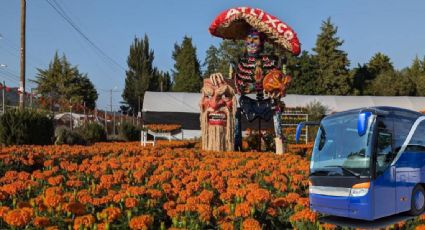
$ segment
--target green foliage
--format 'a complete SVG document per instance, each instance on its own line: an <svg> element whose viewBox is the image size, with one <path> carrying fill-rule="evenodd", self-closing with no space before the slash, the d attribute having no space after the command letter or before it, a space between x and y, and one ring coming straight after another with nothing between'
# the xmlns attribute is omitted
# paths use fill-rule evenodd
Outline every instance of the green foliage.
<svg viewBox="0 0 425 230"><path fill-rule="evenodd" d="M41 113L31 110L8 110L5 114L0 117L0 143L7 145L20 145L24 144L47 145L52 143L53 136L54 132L53 121L45 114Z"/></svg>
<svg viewBox="0 0 425 230"><path fill-rule="evenodd" d="M86 142L82 135L78 132L70 129L66 127L57 127L55 131L55 144L58 145L64 144L73 145L84 145L87 143Z"/></svg>
<svg viewBox="0 0 425 230"><path fill-rule="evenodd" d="M141 130L134 125L133 125L129 123L125 122L119 126L119 134L124 140L129 141L135 141L140 140L140 132Z"/></svg>
<svg viewBox="0 0 425 230"><path fill-rule="evenodd" d="M309 116L309 120L312 121L319 121L329 112L329 108L318 101L314 101L309 103L306 105L306 111Z"/></svg>
<svg viewBox="0 0 425 230"><path fill-rule="evenodd" d="M125 86L122 96L125 102L130 108L129 110L130 114L135 114L143 108L143 98L147 90L154 91L160 91L161 84L163 89L168 90L170 86L167 85L166 80L162 79L165 73L160 72L157 68L153 67L154 53L149 46L149 38L145 33L145 37L142 39L136 37L130 47L130 52L127 58L128 71L126 71Z"/></svg>
<svg viewBox="0 0 425 230"><path fill-rule="evenodd" d="M183 39L183 40L181 45L175 44L174 50L172 56L175 61L173 73L174 81L173 91L180 92L199 92L202 85L202 81L200 68L200 64L197 58L196 52L196 48L192 45L192 39L186 36Z"/></svg>
<svg viewBox="0 0 425 230"><path fill-rule="evenodd" d="M370 85L373 79L371 75L370 71L367 66L368 65L360 65L359 63L358 67L355 68L351 70L351 74L353 79L353 95L363 95L367 92L368 93L370 93Z"/></svg>
<svg viewBox="0 0 425 230"><path fill-rule="evenodd" d="M165 92L171 91L172 87L172 83L170 74L168 73L170 72L165 72L159 71L157 74L159 83L158 85L158 89L154 91Z"/></svg>
<svg viewBox="0 0 425 230"><path fill-rule="evenodd" d="M288 93L296 94L300 94L311 95L317 94L316 76L317 66L315 60L312 55L310 55L307 51L303 51L300 57L294 57L291 55L287 55L287 69L288 73L292 78L292 82L288 90Z"/></svg>
<svg viewBox="0 0 425 230"><path fill-rule="evenodd" d="M220 72L219 71L220 59L219 54L219 50L213 45L211 45L206 52L206 55L205 60L203 66L206 66L206 69L204 73L204 77L209 77L211 74Z"/></svg>
<svg viewBox="0 0 425 230"><path fill-rule="evenodd" d="M96 142L102 142L107 141L107 135L104 127L101 125L97 123L88 123L78 128L78 131L84 139L88 144L92 144Z"/></svg>
<svg viewBox="0 0 425 230"><path fill-rule="evenodd" d="M372 95L379 96L414 96L416 92L415 82L407 76L397 71L391 71L387 72L384 72L378 75L374 81L372 82L370 92L371 90Z"/></svg>
<svg viewBox="0 0 425 230"><path fill-rule="evenodd" d="M416 88L415 86L417 96L425 96L425 56L421 61L417 56L413 61L411 66L406 69L405 74L411 79L415 82Z"/></svg>
<svg viewBox="0 0 425 230"><path fill-rule="evenodd" d="M343 42L340 38L336 37L337 29L331 22L330 18L322 23L321 31L316 40L316 46L312 49L317 53L313 56L317 65L317 93L327 95L348 95L351 91L352 80L348 68L349 64L348 55L347 53L339 49Z"/></svg>
<svg viewBox="0 0 425 230"><path fill-rule="evenodd" d="M53 60L47 69L37 69L38 73L34 82L37 83L37 91L45 97L51 98L56 101L70 101L74 103L81 103L85 102L87 107L91 109L95 109L98 94L94 86L86 74L80 73L77 67L70 64L64 54L61 59L56 52L53 59Z"/></svg>

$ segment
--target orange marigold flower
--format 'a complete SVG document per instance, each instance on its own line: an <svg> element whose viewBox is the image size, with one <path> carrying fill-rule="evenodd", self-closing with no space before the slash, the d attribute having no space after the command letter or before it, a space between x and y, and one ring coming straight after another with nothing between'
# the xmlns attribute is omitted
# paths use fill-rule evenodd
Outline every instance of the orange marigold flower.
<svg viewBox="0 0 425 230"><path fill-rule="evenodd" d="M125 207L128 208L133 208L137 206L138 204L138 200L136 198L130 197L128 198L126 198L125 201Z"/></svg>
<svg viewBox="0 0 425 230"><path fill-rule="evenodd" d="M337 226L333 224L327 223L323 223L325 224L321 224L322 229L327 230L332 230L336 229Z"/></svg>
<svg viewBox="0 0 425 230"><path fill-rule="evenodd" d="M3 218L6 223L11 226L16 227L22 227L28 224L31 220L33 216L33 210L30 208L23 208L21 209L15 209L8 212Z"/></svg>
<svg viewBox="0 0 425 230"><path fill-rule="evenodd" d="M63 200L63 197L60 195L55 195L51 194L53 195L46 195L43 200L45 205L50 208L54 208L58 206Z"/></svg>
<svg viewBox="0 0 425 230"><path fill-rule="evenodd" d="M197 207L199 215L199 219L204 222L209 222L211 218L211 216L212 210L210 205L200 204Z"/></svg>
<svg viewBox="0 0 425 230"><path fill-rule="evenodd" d="M275 209L271 207L269 207L266 211L268 215L273 216L271 217L275 217L277 214L277 213L276 209Z"/></svg>
<svg viewBox="0 0 425 230"><path fill-rule="evenodd" d="M80 226L89 228L90 227L95 223L95 218L90 214L82 216L80 216L75 218L74 223L74 227L73 225L74 230L79 230L80 228Z"/></svg>
<svg viewBox="0 0 425 230"><path fill-rule="evenodd" d="M213 198L214 197L214 193L212 191L204 190L198 195L200 203L205 204L209 204Z"/></svg>
<svg viewBox="0 0 425 230"><path fill-rule="evenodd" d="M47 180L50 185L55 186L60 185L64 180L64 176L60 175L59 176L51 177L47 178L49 179Z"/></svg>
<svg viewBox="0 0 425 230"><path fill-rule="evenodd" d="M45 217L41 217L37 216L39 217L35 217L33 221L33 225L38 228L42 228L46 227L50 225L50 221L49 218Z"/></svg>
<svg viewBox="0 0 425 230"><path fill-rule="evenodd" d="M235 210L235 216L238 217L247 217L249 216L251 212L251 208L248 202L242 202L244 203L237 204Z"/></svg>
<svg viewBox="0 0 425 230"><path fill-rule="evenodd" d="M103 209L101 213L99 214L103 217L104 217L107 222L112 222L119 218L121 215L121 210L119 208L113 207L109 207L104 209Z"/></svg>
<svg viewBox="0 0 425 230"><path fill-rule="evenodd" d="M307 221L313 223L317 220L317 214L313 212L308 209L303 209L303 210L296 212L291 216L289 220L292 222L296 222Z"/></svg>
<svg viewBox="0 0 425 230"><path fill-rule="evenodd" d="M247 218L249 219L244 220L242 224L242 229L247 230L261 230L261 227L258 221L252 218Z"/></svg>
<svg viewBox="0 0 425 230"><path fill-rule="evenodd" d="M219 224L219 228L222 230L234 230L235 228L234 229L234 224L231 222L223 222Z"/></svg>
<svg viewBox="0 0 425 230"><path fill-rule="evenodd" d="M246 197L247 201L253 204L268 202L269 201L271 196L269 191L265 189L257 189L248 193Z"/></svg>
<svg viewBox="0 0 425 230"><path fill-rule="evenodd" d="M284 198L287 204L293 204L297 202L297 201L300 197L301 196L297 193L293 193L292 191L292 193L288 193L285 198Z"/></svg>
<svg viewBox="0 0 425 230"><path fill-rule="evenodd" d="M425 225L421 224L423 225L420 225L416 226L415 230L425 230Z"/></svg>
<svg viewBox="0 0 425 230"><path fill-rule="evenodd" d="M137 230L147 230L153 224L154 220L150 215L142 215L133 218L130 220L129 225L130 229Z"/></svg>
<svg viewBox="0 0 425 230"><path fill-rule="evenodd" d="M0 206L0 218L2 218L9 212L10 208L5 206Z"/></svg>

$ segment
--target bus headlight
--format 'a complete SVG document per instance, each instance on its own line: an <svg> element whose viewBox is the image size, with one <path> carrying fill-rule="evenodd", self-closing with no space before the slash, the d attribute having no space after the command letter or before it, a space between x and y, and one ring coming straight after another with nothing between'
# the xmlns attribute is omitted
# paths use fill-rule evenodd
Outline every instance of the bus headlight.
<svg viewBox="0 0 425 230"><path fill-rule="evenodd" d="M370 182L364 182L366 183L361 183L353 185L350 191L350 196L355 197L363 196L367 194L370 186Z"/></svg>

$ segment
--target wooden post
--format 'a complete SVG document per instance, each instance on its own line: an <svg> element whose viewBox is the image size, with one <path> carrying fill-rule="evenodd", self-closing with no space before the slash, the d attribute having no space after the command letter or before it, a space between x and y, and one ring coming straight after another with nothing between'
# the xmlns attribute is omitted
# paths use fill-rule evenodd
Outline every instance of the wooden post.
<svg viewBox="0 0 425 230"><path fill-rule="evenodd" d="M26 36L25 32L26 24L26 0L21 0L21 39L20 60L20 85L19 89L20 93L19 98L19 110L23 110L25 106L25 54L25 46Z"/></svg>

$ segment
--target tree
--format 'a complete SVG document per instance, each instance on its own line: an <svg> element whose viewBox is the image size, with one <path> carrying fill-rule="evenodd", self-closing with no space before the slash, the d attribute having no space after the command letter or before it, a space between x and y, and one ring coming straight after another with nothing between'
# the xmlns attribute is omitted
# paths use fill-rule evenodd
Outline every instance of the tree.
<svg viewBox="0 0 425 230"><path fill-rule="evenodd" d="M172 56L175 61L173 73L174 80L174 84L173 91L180 92L199 92L202 85L202 81L200 68L200 64L197 58L196 53L196 49L192 43L192 39L186 36L183 39L183 40L181 45L175 43L175 48L173 52Z"/></svg>
<svg viewBox="0 0 425 230"><path fill-rule="evenodd" d="M349 73L348 66L350 64L346 53L338 48L344 43L340 38L336 37L337 29L331 22L330 18L329 18L321 24L321 31L316 40L316 46L312 49L317 53L313 56L318 66L317 75L317 93L322 94L343 95L348 95L351 91L352 80Z"/></svg>
<svg viewBox="0 0 425 230"><path fill-rule="evenodd" d="M415 87L415 83L407 76L397 71L386 71L388 72L383 72L378 75L371 85L371 91L372 95L379 96L414 96L416 91Z"/></svg>
<svg viewBox="0 0 425 230"><path fill-rule="evenodd" d="M373 78L380 74L384 72L393 71L394 71L394 68L392 63L389 57L386 55L382 53L378 52L372 57L367 65L367 67L369 70L369 71L371 74L372 79L370 79L368 80L373 80Z"/></svg>
<svg viewBox="0 0 425 230"><path fill-rule="evenodd" d="M122 96L125 102L130 108L128 112L131 114L135 114L136 113L143 108L143 100L145 92L149 89L157 88L157 82L155 78L154 69L152 64L154 59L154 52L150 49L148 37L145 33L144 39L140 39L136 37L130 47L129 54L127 59L128 69L126 72L125 87Z"/></svg>
<svg viewBox="0 0 425 230"><path fill-rule="evenodd" d="M85 103L89 109L94 109L96 105L96 101L98 97L98 94L94 86L86 74L80 73L77 67L70 64L64 54L60 59L57 52L56 52L52 61L47 69L37 69L38 72L34 81L37 85L37 91L44 97L50 98L56 102L70 102L73 104L81 104Z"/></svg>
<svg viewBox="0 0 425 230"><path fill-rule="evenodd" d="M230 65L236 66L239 60L244 54L245 50L245 46L244 41L238 40L223 40L220 44L219 49L218 47L219 52L220 62L218 69L218 73L219 72L226 76L229 74L229 69Z"/></svg>
<svg viewBox="0 0 425 230"><path fill-rule="evenodd" d="M316 65L315 60L307 51L303 51L299 57L293 57L292 55L287 58L288 74L292 77L292 81L291 85L288 90L288 93L299 94L303 94L312 95L317 94L316 75L316 69L317 69Z"/></svg>
<svg viewBox="0 0 425 230"><path fill-rule="evenodd" d="M159 74L159 91L162 92L167 92L171 90L172 88L172 84L171 77L169 73L170 72L164 72L160 71Z"/></svg>
<svg viewBox="0 0 425 230"><path fill-rule="evenodd" d="M368 92L371 91L366 89L370 88L370 86L372 77L368 67L365 64L361 65L359 63L357 67L352 69L351 72L353 80L353 95L364 95L366 90Z"/></svg>
<svg viewBox="0 0 425 230"><path fill-rule="evenodd" d="M221 60L220 59L219 54L219 50L213 45L211 45L206 52L206 55L205 60L203 64L204 68L206 65L206 69L203 75L205 76L203 77L209 77L211 74L219 72L219 68Z"/></svg>
<svg viewBox="0 0 425 230"><path fill-rule="evenodd" d="M425 96L425 56L423 60L421 60L416 56L412 63L410 67L407 68L405 72L408 77L414 81L416 90L416 96Z"/></svg>

